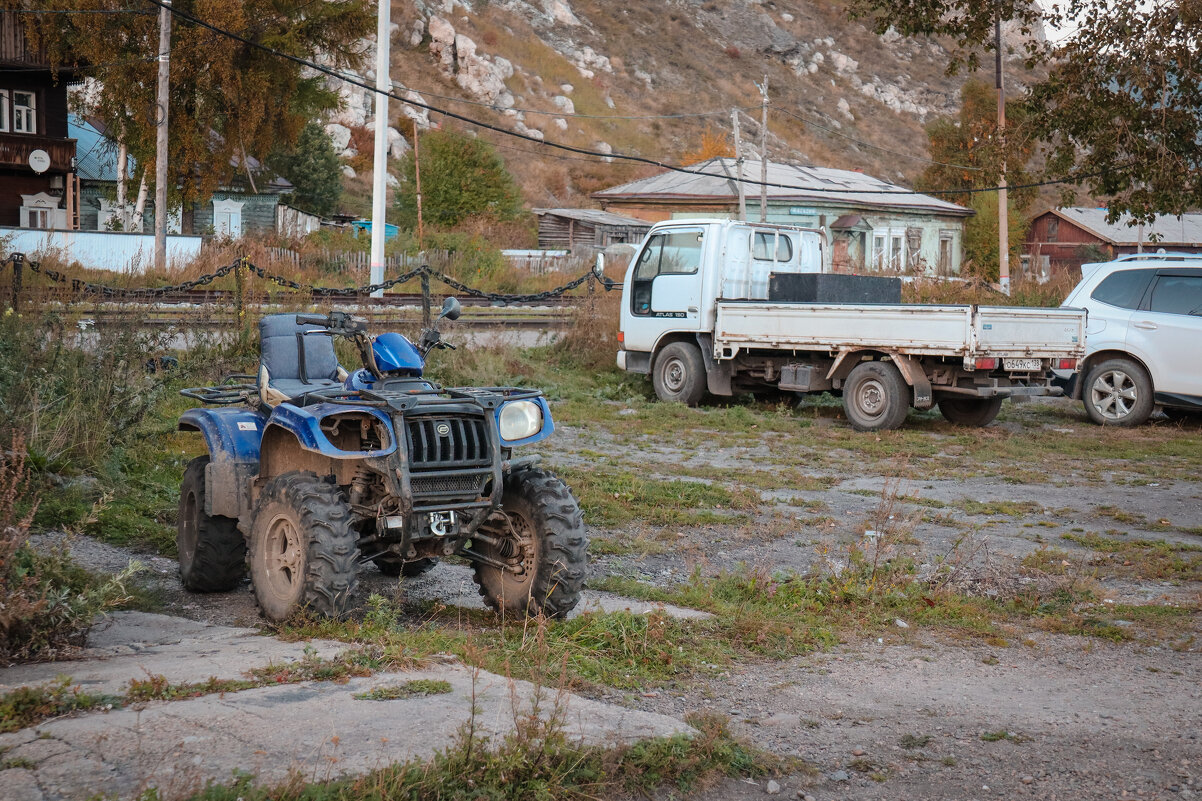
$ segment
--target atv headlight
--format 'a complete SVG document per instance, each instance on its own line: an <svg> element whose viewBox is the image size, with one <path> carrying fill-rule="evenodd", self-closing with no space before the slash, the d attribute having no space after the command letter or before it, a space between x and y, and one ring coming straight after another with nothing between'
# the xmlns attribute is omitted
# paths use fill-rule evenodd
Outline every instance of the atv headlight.
<svg viewBox="0 0 1202 801"><path fill-rule="evenodd" d="M543 415L539 403L527 400L510 402L501 408L498 420L500 439L511 442L521 440L535 435L540 431L543 425Z"/></svg>

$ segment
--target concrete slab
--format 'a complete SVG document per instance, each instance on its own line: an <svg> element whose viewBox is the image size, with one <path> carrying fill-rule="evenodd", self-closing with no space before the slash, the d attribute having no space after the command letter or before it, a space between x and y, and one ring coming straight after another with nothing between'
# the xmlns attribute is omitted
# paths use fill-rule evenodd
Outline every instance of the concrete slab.
<svg viewBox="0 0 1202 801"><path fill-rule="evenodd" d="M163 800L187 797L208 782L229 782L237 771L254 773L262 783L278 783L294 775L311 780L358 773L415 758L426 758L454 744L459 728L473 718L479 736L497 739L513 731L516 720L536 709L542 717L558 716L570 738L592 744L616 743L694 731L677 719L556 692L456 664L446 664L419 671L383 673L344 682L306 682L171 702L157 702L51 720L32 728L0 736L0 750L9 769L0 773L0 801L68 801L91 798L98 792L131 799L148 787L157 787ZM283 643L248 630L206 625L160 615L121 613L91 637L88 658L68 663L0 669L0 689L43 681L65 673L90 690L119 693L131 677L158 672L175 681L202 681L212 675L237 679L246 668L303 657L305 643ZM417 679L441 679L451 684L451 693L386 701L357 699L356 694ZM318 653L329 658L346 646L339 643L317 643Z"/></svg>
<svg viewBox="0 0 1202 801"><path fill-rule="evenodd" d="M120 612L112 615L97 625L89 635L86 651L76 660L14 667L0 670L0 693L20 686L37 685L65 675L87 692L121 694L126 690L131 679L143 679L150 675L164 675L171 683L202 682L212 677L220 679L241 679L249 669L297 661L303 658L307 648L323 659L330 659L351 647L344 643L323 640L289 643L261 635L257 630L211 625L171 616L138 612Z"/></svg>
<svg viewBox="0 0 1202 801"><path fill-rule="evenodd" d="M704 611L665 604L638 600L603 592L587 591L582 594L580 603L568 617L572 617L589 611L604 612L614 612L627 611L636 614L649 614L654 611L660 611L672 618L685 619L710 619L714 615Z"/></svg>
<svg viewBox="0 0 1202 801"><path fill-rule="evenodd" d="M514 715L528 714L538 693L531 684L455 665L415 672L379 674L342 683L308 682L174 702L158 702L132 708L55 720L37 727L39 739L11 748L4 757L27 767L15 783L38 791L25 797L59 801L88 798L100 788L121 798L133 797L149 786L159 787L163 798L182 798L210 781L229 782L235 770L254 772L263 783L276 783L295 775L311 780L358 773L414 758L427 758L450 745L476 705L475 727L481 735L495 740L514 730ZM607 744L693 731L674 718L544 690L538 710L545 717L557 709L571 738L588 743ZM353 697L370 689L416 679L442 679L453 686L449 694L385 701L364 700Z"/></svg>

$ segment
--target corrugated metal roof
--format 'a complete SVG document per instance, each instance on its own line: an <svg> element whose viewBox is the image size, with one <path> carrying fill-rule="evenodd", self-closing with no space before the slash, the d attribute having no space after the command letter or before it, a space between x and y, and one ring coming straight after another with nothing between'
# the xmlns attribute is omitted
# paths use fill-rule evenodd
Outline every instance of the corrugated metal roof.
<svg viewBox="0 0 1202 801"><path fill-rule="evenodd" d="M651 222L635 218L595 209L565 208L535 208L532 212L540 216L546 214L573 219L597 225L632 226L647 228L651 226Z"/></svg>
<svg viewBox="0 0 1202 801"><path fill-rule="evenodd" d="M1136 246L1139 238L1139 226L1131 226L1132 219L1128 214L1112 224L1106 221L1108 210L1104 208L1091 208L1071 207L1056 209L1053 213L1113 244ZM1202 213L1192 212L1180 216L1158 215L1151 225L1145 225L1143 229L1144 243L1158 246L1171 245L1183 245L1202 246Z"/></svg>
<svg viewBox="0 0 1202 801"><path fill-rule="evenodd" d="M768 162L767 183L783 186L768 186L769 201L799 201L871 208L886 208L907 211L926 211L967 217L973 213L970 209L895 185L862 173L823 167L806 167ZM672 199L693 200L713 199L726 200L737 198L736 160L732 158L715 158L689 168L704 174L699 175L671 171L594 193L593 197L605 200L642 198L664 200ZM744 190L749 200L754 202L759 196L760 186L746 181L759 181L761 166L759 161L745 160L743 170Z"/></svg>

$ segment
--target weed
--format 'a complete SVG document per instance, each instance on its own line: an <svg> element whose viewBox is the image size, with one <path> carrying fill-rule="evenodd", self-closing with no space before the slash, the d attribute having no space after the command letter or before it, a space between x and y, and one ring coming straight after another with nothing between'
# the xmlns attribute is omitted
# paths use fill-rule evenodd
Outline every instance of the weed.
<svg viewBox="0 0 1202 801"><path fill-rule="evenodd" d="M914 750L924 748L931 740L931 735L922 735L906 734L901 737L899 741L899 746L904 749L909 750Z"/></svg>
<svg viewBox="0 0 1202 801"><path fill-rule="evenodd" d="M379 701L396 700L437 695L450 693L452 689L450 683L442 680L416 679L399 684L377 687L362 693L356 693L353 697L360 700L374 700Z"/></svg>
<svg viewBox="0 0 1202 801"><path fill-rule="evenodd" d="M980 739L985 742L1009 741L1015 743L1021 743L1028 742L1030 738L1023 735L1003 730L992 731L980 734Z"/></svg>
<svg viewBox="0 0 1202 801"><path fill-rule="evenodd" d="M107 705L119 705L120 699L109 696L82 692L78 686L72 686L69 677L63 676L51 682L38 686L20 687L0 695L0 733L16 731L49 718Z"/></svg>

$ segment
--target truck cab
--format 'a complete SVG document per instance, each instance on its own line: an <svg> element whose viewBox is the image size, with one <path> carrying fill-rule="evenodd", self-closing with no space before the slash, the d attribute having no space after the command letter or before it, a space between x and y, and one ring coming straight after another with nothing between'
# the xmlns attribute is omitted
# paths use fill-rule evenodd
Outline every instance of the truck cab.
<svg viewBox="0 0 1202 801"><path fill-rule="evenodd" d="M653 226L628 266L623 286L618 367L635 372L649 373L651 356L671 339L713 331L717 299L768 299L769 276L773 273L818 273L823 271L825 234L818 230L792 226L714 219L664 221Z"/></svg>

